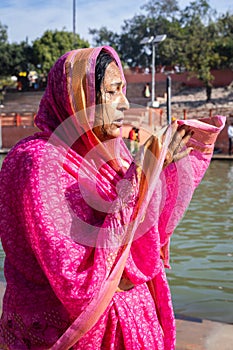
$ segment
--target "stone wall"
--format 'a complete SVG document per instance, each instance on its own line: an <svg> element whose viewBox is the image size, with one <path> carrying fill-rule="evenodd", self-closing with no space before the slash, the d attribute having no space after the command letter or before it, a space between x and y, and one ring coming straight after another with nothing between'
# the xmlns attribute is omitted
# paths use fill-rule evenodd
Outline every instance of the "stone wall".
<svg viewBox="0 0 233 350"><path fill-rule="evenodd" d="M134 101L136 98L141 99L143 98L143 93L146 82L151 86L152 74L136 73L130 73L130 71L126 71L125 75L127 83L127 96L130 100ZM191 78L188 72L182 73L175 73L170 75L172 82L172 88L173 94L177 93L188 88L192 88L203 87L203 83L201 81L194 77ZM214 76L213 87L222 87L227 86L231 84L233 80L233 70L214 70L210 73ZM155 95L162 97L166 92L166 86L167 74L163 73L155 73Z"/></svg>
<svg viewBox="0 0 233 350"><path fill-rule="evenodd" d="M22 126L3 126L2 129L2 148L7 149L11 148L12 147L20 140L33 134L39 130L38 128L31 126L24 127Z"/></svg>

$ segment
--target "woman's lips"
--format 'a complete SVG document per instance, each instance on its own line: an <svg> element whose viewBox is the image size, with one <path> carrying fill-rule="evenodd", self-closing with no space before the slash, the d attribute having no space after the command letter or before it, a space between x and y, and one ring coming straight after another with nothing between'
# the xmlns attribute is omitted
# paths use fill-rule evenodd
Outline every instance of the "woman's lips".
<svg viewBox="0 0 233 350"><path fill-rule="evenodd" d="M118 127L120 127L124 124L123 123L124 118L120 118L115 120L111 123Z"/></svg>

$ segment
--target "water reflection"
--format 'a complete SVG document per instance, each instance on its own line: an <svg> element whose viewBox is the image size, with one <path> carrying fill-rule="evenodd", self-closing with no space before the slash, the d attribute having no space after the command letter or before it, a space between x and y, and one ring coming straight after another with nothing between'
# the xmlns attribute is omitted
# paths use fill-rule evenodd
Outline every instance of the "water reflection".
<svg viewBox="0 0 233 350"><path fill-rule="evenodd" d="M229 161L212 161L208 170L202 182L196 191L189 208L185 216L173 236L171 244L171 262L172 270L168 271L168 277L172 292L174 307L177 314L233 323L233 274L232 270L233 256L233 221L232 217L233 195L233 164ZM3 281L3 264L4 254L0 248L0 280Z"/></svg>

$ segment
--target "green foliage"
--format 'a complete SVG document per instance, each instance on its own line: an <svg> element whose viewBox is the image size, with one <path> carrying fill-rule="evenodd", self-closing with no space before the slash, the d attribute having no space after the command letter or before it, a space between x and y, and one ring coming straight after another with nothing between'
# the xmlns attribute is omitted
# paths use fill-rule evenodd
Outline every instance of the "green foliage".
<svg viewBox="0 0 233 350"><path fill-rule="evenodd" d="M1 21L0 24L0 75L7 75L8 71L9 64L10 60L9 48L7 32L7 27L1 24Z"/></svg>
<svg viewBox="0 0 233 350"><path fill-rule="evenodd" d="M60 31L54 30L56 31L47 30L42 37L38 39L33 42L33 62L37 69L37 70L42 72L47 73L58 58L68 51L79 48L89 47L89 43L81 39L78 34L73 34L72 32L68 32L64 30Z"/></svg>
<svg viewBox="0 0 233 350"><path fill-rule="evenodd" d="M136 15L132 18L124 21L122 28L122 33L118 35L117 40L115 44L122 60L130 66L150 66L151 58L151 44L146 47L139 43L143 38L163 34L167 35L167 39L156 47L156 65L179 66L188 71L202 81L209 90L213 81L211 70L217 68L233 68L233 16L228 13L219 17L217 16L217 12L210 7L209 0L200 0L190 1L189 5L182 10L178 8L178 1L174 0L148 0L145 5L140 8L145 12ZM93 30L95 43L99 45L102 43L101 31ZM105 33L109 32L105 27ZM112 31L111 38L114 38Z"/></svg>
<svg viewBox="0 0 233 350"><path fill-rule="evenodd" d="M8 39L7 31L7 27L0 24L0 76L5 77L13 75L17 75L21 71L26 71L30 68L30 64L32 56L32 49L27 42L15 43L9 44ZM9 86L9 80L7 84Z"/></svg>
<svg viewBox="0 0 233 350"><path fill-rule="evenodd" d="M24 41L19 44L15 43L9 45L9 49L10 61L8 74L15 75L17 76L21 71L28 71L34 69L34 67L32 63L32 49L30 45L29 46L27 42Z"/></svg>
<svg viewBox="0 0 233 350"><path fill-rule="evenodd" d="M93 40L96 46L107 45L114 47L119 54L123 63L133 67L138 66L147 67L151 66L151 45L146 47L140 43L143 38L162 34L167 34L167 39L156 47L156 65L179 66L201 79L207 87L211 86L212 80L211 69L218 68L233 68L233 15L229 13L219 15L209 6L209 0L193 0L182 11L178 6L178 0L148 0L141 9L142 12L123 22L120 34L116 33L104 26L98 30L90 28L89 33L93 36ZM37 70L37 72L46 74L54 63L61 55L70 50L83 47L89 47L89 43L71 32L46 30L44 34L30 45L26 42L8 44L7 27L0 23L0 76L16 75L21 71Z"/></svg>
<svg viewBox="0 0 233 350"><path fill-rule="evenodd" d="M120 54L122 61L128 64L129 66L148 65L148 55L146 55L140 44L141 39L143 38L145 33L147 29L148 19L143 15L138 15L129 20L125 20L122 29L123 34L121 36L119 42L118 51Z"/></svg>
<svg viewBox="0 0 233 350"><path fill-rule="evenodd" d="M2 47L2 45L6 44L8 39L7 30L7 26L3 25L0 21L0 47Z"/></svg>
<svg viewBox="0 0 233 350"><path fill-rule="evenodd" d="M16 87L16 82L12 80L11 79L9 76L5 76L0 77L0 89L1 91L4 87L8 87L9 89L9 87L14 88Z"/></svg>
<svg viewBox="0 0 233 350"><path fill-rule="evenodd" d="M176 13L179 11L178 2L177 0L159 0L161 1L153 0L149 0L146 4L140 7L146 11L148 17L157 18L155 17L174 18Z"/></svg>
<svg viewBox="0 0 233 350"><path fill-rule="evenodd" d="M209 5L208 0L197 0L195 1L191 1L189 5L185 7L181 14L182 14L181 22L184 26L184 24L188 26L196 25L200 22L204 24L205 22L209 20L212 15L212 10Z"/></svg>
<svg viewBox="0 0 233 350"><path fill-rule="evenodd" d="M24 41L20 43L14 43L10 44L8 41L7 31L7 27L0 23L0 77L16 75L16 76L21 72L28 72L31 70L36 70L47 74L53 64L61 55L70 50L85 47L89 47L89 43L86 41L81 39L78 34L74 35L72 32L68 32L64 30L60 31L51 31L49 30L44 33L42 37L34 41L32 45L30 45Z"/></svg>
<svg viewBox="0 0 233 350"><path fill-rule="evenodd" d="M108 28L104 26L99 29L101 30L93 29L89 29L89 35L90 33L93 37L93 39L97 46L107 45L111 46L116 49L118 49L119 37L120 36L116 33L112 32L113 31L106 29Z"/></svg>
<svg viewBox="0 0 233 350"><path fill-rule="evenodd" d="M216 68L228 68L233 69L233 15L232 15L227 12L226 14L221 16L218 20L217 22L218 30L219 34L217 39L216 40L215 48L215 52L219 53L220 57L220 61L218 67Z"/></svg>
<svg viewBox="0 0 233 350"><path fill-rule="evenodd" d="M219 53L215 51L216 41L218 37L218 29L216 24L211 19L211 10L206 0L197 0L199 1L189 3L191 4L185 8L182 19L182 23L185 23L183 34L183 40L184 44L180 53L179 58L182 63L186 68L190 72L202 81L207 86L211 86L213 78L211 74L211 69L217 67L220 61L220 57Z"/></svg>

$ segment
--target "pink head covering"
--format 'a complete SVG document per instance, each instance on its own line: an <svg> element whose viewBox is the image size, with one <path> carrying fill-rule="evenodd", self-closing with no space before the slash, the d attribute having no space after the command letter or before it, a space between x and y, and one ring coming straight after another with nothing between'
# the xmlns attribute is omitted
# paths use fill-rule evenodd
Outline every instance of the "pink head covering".
<svg viewBox="0 0 233 350"><path fill-rule="evenodd" d="M106 158L113 157L112 150L108 151L102 147L101 143L92 131L95 115L96 98L95 79L95 69L97 57L103 50L111 56L118 66L122 76L122 81L125 82L122 66L118 56L114 49L108 46L75 50L65 54L55 63L48 76L48 82L46 91L41 101L38 113L34 121L38 127L49 134L53 133L65 142L68 146L73 148L80 154L84 154L94 147L99 146L97 149L101 152L101 157ZM115 143L114 147L117 148L116 142L120 142L119 138ZM126 91L126 87L124 87L124 94Z"/></svg>

